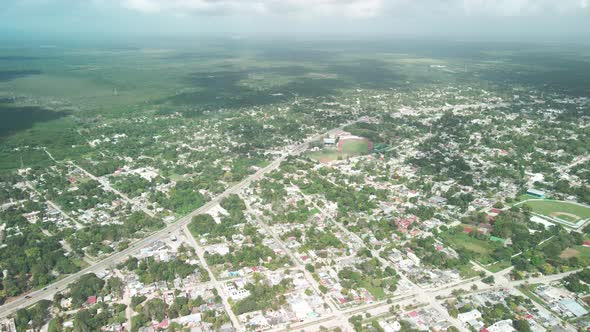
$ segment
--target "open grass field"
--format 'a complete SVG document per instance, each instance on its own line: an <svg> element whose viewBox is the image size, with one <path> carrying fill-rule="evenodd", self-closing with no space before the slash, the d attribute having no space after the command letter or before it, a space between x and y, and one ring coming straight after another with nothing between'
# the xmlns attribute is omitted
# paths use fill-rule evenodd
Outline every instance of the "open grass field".
<svg viewBox="0 0 590 332"><path fill-rule="evenodd" d="M490 256L494 249L500 245L494 242L476 239L463 232L452 234L447 232L440 235L445 243L456 249L463 248L468 251L472 252L478 261L483 264L487 264L492 263L492 259Z"/></svg>
<svg viewBox="0 0 590 332"><path fill-rule="evenodd" d="M344 158L341 153L335 150L329 149L325 149L323 150L309 153L308 155L309 157L322 163L328 163L333 161L340 160L344 159Z"/></svg>
<svg viewBox="0 0 590 332"><path fill-rule="evenodd" d="M343 141L341 151L344 154L365 154L371 151L371 145L372 145L370 141L365 139L348 139Z"/></svg>
<svg viewBox="0 0 590 332"><path fill-rule="evenodd" d="M367 280L365 280L361 282L361 286L371 293L375 298L379 300L384 298L386 294L383 288L374 286Z"/></svg>
<svg viewBox="0 0 590 332"><path fill-rule="evenodd" d="M580 246L574 246L576 247L566 249L561 253L560 258L566 259L574 257L586 259L590 260L590 247Z"/></svg>
<svg viewBox="0 0 590 332"><path fill-rule="evenodd" d="M493 273L497 273L498 272L506 269L512 266L511 262L509 261L500 261L498 262L488 266L486 266L486 269Z"/></svg>
<svg viewBox="0 0 590 332"><path fill-rule="evenodd" d="M349 139L339 142L337 149L327 148L322 150L309 153L308 156L313 159L323 163L327 163L338 160L343 160L350 157L358 156L367 154L371 151L372 147L372 142L367 139Z"/></svg>
<svg viewBox="0 0 590 332"><path fill-rule="evenodd" d="M578 251L579 255L578 257L584 257L590 260L590 247L580 246L578 246L574 248Z"/></svg>
<svg viewBox="0 0 590 332"><path fill-rule="evenodd" d="M563 259L567 259L578 256L580 253L579 251L573 248L567 248L561 253L559 257Z"/></svg>
<svg viewBox="0 0 590 332"><path fill-rule="evenodd" d="M571 227L578 227L585 223L590 217L590 207L584 205L571 202L537 199L529 199L516 204L518 206L525 204L531 208L533 213L547 220L564 224Z"/></svg>

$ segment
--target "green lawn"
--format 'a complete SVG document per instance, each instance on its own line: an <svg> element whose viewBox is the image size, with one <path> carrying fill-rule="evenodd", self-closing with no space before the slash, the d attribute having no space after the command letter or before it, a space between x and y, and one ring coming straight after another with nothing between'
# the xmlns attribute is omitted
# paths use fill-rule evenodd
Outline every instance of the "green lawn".
<svg viewBox="0 0 590 332"><path fill-rule="evenodd" d="M343 143L341 152L336 149L325 149L318 151L308 153L308 156L313 159L322 162L328 162L345 159L349 157L358 156L366 154L370 152L369 146L370 142L365 139L360 139L356 140L347 140Z"/></svg>
<svg viewBox="0 0 590 332"><path fill-rule="evenodd" d="M578 253L576 256L576 257L583 258L590 260L590 247L578 246L576 246L572 249L575 249Z"/></svg>
<svg viewBox="0 0 590 332"><path fill-rule="evenodd" d="M567 215L561 214L557 217L560 219L562 219L569 222L576 223L579 219L579 218Z"/></svg>
<svg viewBox="0 0 590 332"><path fill-rule="evenodd" d="M470 278L474 277L478 275L478 272L474 270L473 266L472 265L468 263L469 264L461 265L457 267L462 278Z"/></svg>
<svg viewBox="0 0 590 332"><path fill-rule="evenodd" d="M498 262L486 267L486 269L493 273L495 273L503 270L512 266L511 262L509 261L502 261Z"/></svg>
<svg viewBox="0 0 590 332"><path fill-rule="evenodd" d="M345 154L365 154L369 152L369 142L366 140L354 140L350 139L352 140L347 140L343 142L342 148L342 152Z"/></svg>
<svg viewBox="0 0 590 332"><path fill-rule="evenodd" d="M581 256L585 257L590 259L590 247L578 246L575 248L580 252Z"/></svg>
<svg viewBox="0 0 590 332"><path fill-rule="evenodd" d="M328 162L338 160L339 156L342 156L338 151L325 149L325 150L314 152L309 153L308 156L313 159L322 162Z"/></svg>
<svg viewBox="0 0 590 332"><path fill-rule="evenodd" d="M377 299L381 299L385 297L385 291L380 287L372 286L370 282L367 280L363 280L360 284L360 286L366 289L372 295Z"/></svg>
<svg viewBox="0 0 590 332"><path fill-rule="evenodd" d="M557 217L566 221L575 222L580 219L585 219L590 218L590 208L572 203L568 202L547 200L529 200L521 203L521 204L525 204L531 207L533 212L544 215L553 217ZM553 216L551 215L558 212L568 213L576 216L580 218L579 219L566 215Z"/></svg>
<svg viewBox="0 0 590 332"><path fill-rule="evenodd" d="M452 247L456 249L460 248L464 248L469 251L475 254L475 258L480 262L484 264L492 263L492 259L490 256L494 249L498 247L499 245L493 242L476 239L463 232L452 234L448 232L441 234L441 239Z"/></svg>

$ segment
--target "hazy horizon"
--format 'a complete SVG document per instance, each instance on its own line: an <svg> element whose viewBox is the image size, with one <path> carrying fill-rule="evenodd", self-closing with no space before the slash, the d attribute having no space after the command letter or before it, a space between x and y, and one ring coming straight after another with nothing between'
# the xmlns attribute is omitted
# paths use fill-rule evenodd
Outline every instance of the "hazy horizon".
<svg viewBox="0 0 590 332"><path fill-rule="evenodd" d="M372 0L288 0L284 1L270 0L89 0L82 1L61 0L6 0L0 11L0 39L21 42L36 40L43 41L122 41L134 39L165 38L180 38L293 39L361 39L406 38L530 42L563 42L587 43L590 38L590 1L584 0L548 1L517 0L513 1L453 0L440 1Z"/></svg>

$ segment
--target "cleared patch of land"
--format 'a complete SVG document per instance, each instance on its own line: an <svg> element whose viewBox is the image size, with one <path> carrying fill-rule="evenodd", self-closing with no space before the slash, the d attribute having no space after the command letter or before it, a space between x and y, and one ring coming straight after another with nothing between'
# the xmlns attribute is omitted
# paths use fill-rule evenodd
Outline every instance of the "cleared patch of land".
<svg viewBox="0 0 590 332"><path fill-rule="evenodd" d="M573 248L569 248L567 249L566 249L561 253L559 257L563 259L568 259L573 257L577 257L580 253L579 251Z"/></svg>

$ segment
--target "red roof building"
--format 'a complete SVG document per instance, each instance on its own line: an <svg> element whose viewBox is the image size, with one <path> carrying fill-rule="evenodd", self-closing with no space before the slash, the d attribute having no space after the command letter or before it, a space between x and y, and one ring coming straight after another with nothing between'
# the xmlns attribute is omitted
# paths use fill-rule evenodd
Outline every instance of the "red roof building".
<svg viewBox="0 0 590 332"><path fill-rule="evenodd" d="M395 224L398 226L398 230L403 233L406 233L410 225L417 221L417 217L413 216L410 217L401 219L402 218L398 219L395 220Z"/></svg>
<svg viewBox="0 0 590 332"><path fill-rule="evenodd" d="M169 325L169 321L168 319L164 319L163 321L158 324L157 328L166 329Z"/></svg>

